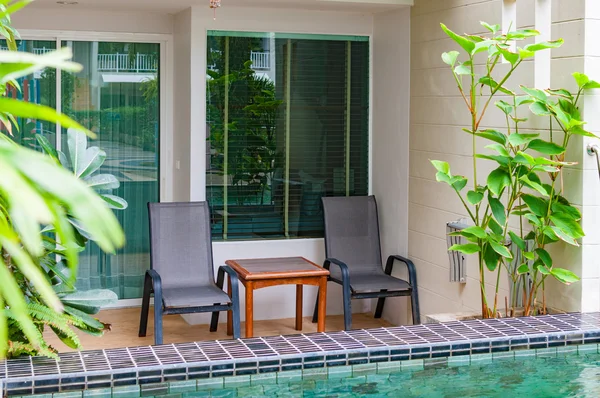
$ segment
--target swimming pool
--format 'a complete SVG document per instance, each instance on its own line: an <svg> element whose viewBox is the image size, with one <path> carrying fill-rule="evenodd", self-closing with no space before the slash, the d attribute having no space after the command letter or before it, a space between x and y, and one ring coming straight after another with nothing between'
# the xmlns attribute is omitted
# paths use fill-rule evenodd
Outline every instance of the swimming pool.
<svg viewBox="0 0 600 398"><path fill-rule="evenodd" d="M185 391L186 384L173 383L165 392L185 398L190 397L313 397L334 398L357 397L431 397L456 398L465 397L600 397L600 355L597 347L574 347L518 351L497 356L481 354L463 357L459 360L442 360L436 364L424 364L424 360L348 366L327 369L279 372L268 377L234 376L197 384L196 391Z"/></svg>
<svg viewBox="0 0 600 398"><path fill-rule="evenodd" d="M436 397L473 396L600 396L599 358L600 328L600 313L573 313L533 317L460 321L445 323L283 336L258 337L249 339L208 341L77 352L60 354L60 360L26 357L0 362L0 391L7 396L29 396L41 393L46 398L88 397L219 397L354 397L413 396Z"/></svg>

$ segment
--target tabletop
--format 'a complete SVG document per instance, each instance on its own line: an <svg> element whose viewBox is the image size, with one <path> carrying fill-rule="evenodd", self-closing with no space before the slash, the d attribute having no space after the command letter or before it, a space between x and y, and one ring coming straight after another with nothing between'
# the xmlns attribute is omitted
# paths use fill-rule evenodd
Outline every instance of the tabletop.
<svg viewBox="0 0 600 398"><path fill-rule="evenodd" d="M329 271L314 263L302 257L282 257L278 258L249 259L227 260L226 264L232 268L243 278L247 280L262 279L293 278L296 277L310 277L325 276L329 275Z"/></svg>

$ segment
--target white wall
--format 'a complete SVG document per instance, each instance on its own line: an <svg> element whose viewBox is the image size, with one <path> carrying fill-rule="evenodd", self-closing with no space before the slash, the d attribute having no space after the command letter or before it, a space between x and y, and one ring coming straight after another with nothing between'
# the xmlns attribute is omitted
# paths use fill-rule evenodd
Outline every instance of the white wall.
<svg viewBox="0 0 600 398"><path fill-rule="evenodd" d="M176 110L185 120L181 128L174 131L176 143L180 133L187 136L174 149L174 162L180 161L181 170L175 170L175 190L177 200L205 200L205 158L206 132L205 117L206 113L204 71L206 67L206 30L224 30L337 34L372 35L373 19L369 14L296 10L222 7L214 21L212 11L205 7L194 7L175 16L175 41L179 40L179 28L186 41L185 50L176 55L175 64L190 64L191 75L186 68L181 75L176 70L176 79L183 80L175 86L175 98L179 98L179 104L191 110L190 114ZM213 244L215 266L223 264L225 260L233 258L256 258L278 256L303 256L318 263L324 261L324 247L322 239L298 239L238 242L217 242ZM289 286L282 286L256 291L254 315L255 320L295 317L295 289ZM328 314L342 314L341 289L333 284L328 285ZM305 286L304 303L304 316L311 315L317 289ZM207 323L209 317L205 315L191 315L184 318L191 323ZM370 305L363 300L353 302L353 312L363 312ZM181 15L191 15L191 28L184 24L177 26ZM189 196L185 197L185 188L189 186ZM186 86L195 88L189 91Z"/></svg>
<svg viewBox="0 0 600 398"><path fill-rule="evenodd" d="M63 7L43 8L30 6L12 15L14 26L19 30L27 29L40 30L77 31L92 32L107 32L159 34L171 34L173 29L173 17L167 13L130 12L83 9L75 6L71 7Z"/></svg>
<svg viewBox="0 0 600 398"><path fill-rule="evenodd" d="M408 254L408 170L409 166L408 153L409 144L408 135L409 127L410 77L410 8L375 15L372 45L372 77L372 191L377 199L380 216L380 228L383 255L398 254L405 256ZM409 303L407 298L387 298L383 317L394 324L404 324L411 320L407 307ZM392 275L408 278L404 266L398 262Z"/></svg>

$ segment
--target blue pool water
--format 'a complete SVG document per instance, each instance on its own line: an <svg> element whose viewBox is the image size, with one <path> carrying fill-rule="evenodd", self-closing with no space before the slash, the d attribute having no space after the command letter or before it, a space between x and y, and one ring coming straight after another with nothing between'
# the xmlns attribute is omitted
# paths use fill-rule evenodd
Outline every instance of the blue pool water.
<svg viewBox="0 0 600 398"><path fill-rule="evenodd" d="M323 379L319 379L319 373L304 374L302 380L286 382L284 377L279 377L276 384L242 385L184 393L180 397L314 397L333 398L356 397L433 397L448 398L477 397L600 397L600 354L594 353L560 355L544 353L537 356L533 351L531 356L518 356L509 360L492 361L491 357L480 360L476 357L469 363L469 357L466 357L467 363L449 363L433 364L424 368L418 364L403 370L386 373L382 368L369 370L355 366L351 374L336 373L345 377L336 377L334 373L323 373ZM283 372L278 375L284 375L292 372ZM226 377L225 386L229 383Z"/></svg>

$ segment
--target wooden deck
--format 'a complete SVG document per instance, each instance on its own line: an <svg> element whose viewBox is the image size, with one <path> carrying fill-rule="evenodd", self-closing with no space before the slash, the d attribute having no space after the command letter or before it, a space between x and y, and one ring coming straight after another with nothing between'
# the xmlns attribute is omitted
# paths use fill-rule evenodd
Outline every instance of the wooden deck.
<svg viewBox="0 0 600 398"><path fill-rule="evenodd" d="M140 346L153 344L154 339L153 330L153 315L151 310L148 325L148 332L146 337L139 339L138 334L140 308L127 308L102 311L97 317L103 322L111 325L111 330L101 337L96 337L83 333L79 333L84 350ZM164 344L206 340L225 339L232 338L226 335L226 323L221 323L216 333L210 333L208 325L190 325L180 316L176 315L164 316ZM304 317L302 332L296 331L294 318L254 322L254 336L266 336L316 332L317 325L312 323L310 317ZM383 319L374 319L371 314L353 314L353 328L372 328L392 326ZM327 316L326 331L337 331L343 329L343 316ZM45 332L48 341L61 352L75 351L65 346L52 332ZM220 319L225 320L224 313ZM242 332L245 325L242 321Z"/></svg>

